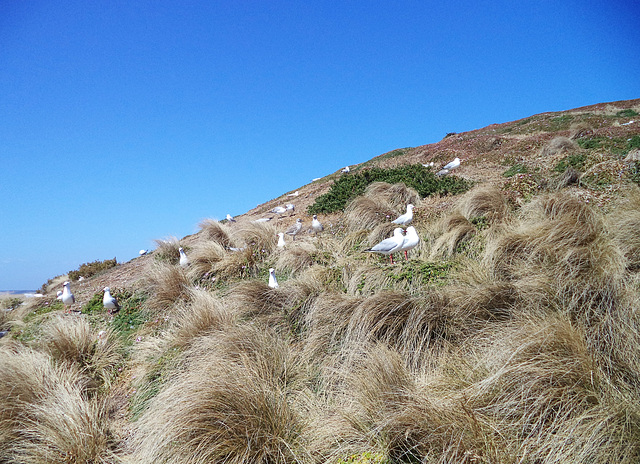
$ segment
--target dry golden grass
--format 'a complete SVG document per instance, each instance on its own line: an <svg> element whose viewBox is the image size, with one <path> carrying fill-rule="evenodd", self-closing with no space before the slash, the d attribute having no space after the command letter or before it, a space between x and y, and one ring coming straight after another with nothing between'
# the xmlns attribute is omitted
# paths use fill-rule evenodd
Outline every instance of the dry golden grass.
<svg viewBox="0 0 640 464"><path fill-rule="evenodd" d="M116 369L123 360L122 349L116 336L110 332L106 332L100 340L97 333L92 330L88 322L82 318L63 316L58 316L47 322L43 331L44 335L40 342L43 349L48 353L55 362L71 366L77 370L86 379L84 388L94 396L98 388L107 388L116 374Z"/></svg>
<svg viewBox="0 0 640 464"><path fill-rule="evenodd" d="M155 239L154 241L156 244L156 249L154 252L157 259L163 261L173 264L177 264L179 260L179 250L180 244L179 240L175 237L168 237L164 239Z"/></svg>
<svg viewBox="0 0 640 464"><path fill-rule="evenodd" d="M228 253L223 246L219 242L211 240L205 240L197 243L190 252L189 256L190 264L188 268L188 275L192 280L196 280L212 274L215 270L218 263L224 259Z"/></svg>
<svg viewBox="0 0 640 464"><path fill-rule="evenodd" d="M171 307L179 301L185 301L189 295L188 291L191 285L191 283L184 268L171 264L159 262L154 262L149 265L147 273L147 280L150 287L151 296L147 302L150 309L157 311L164 311Z"/></svg>
<svg viewBox="0 0 640 464"><path fill-rule="evenodd" d="M291 242L285 249L280 251L276 264L277 269L290 272L295 274L310 266L320 259L320 252L314 243L310 241L296 240L295 243Z"/></svg>
<svg viewBox="0 0 640 464"><path fill-rule="evenodd" d="M117 462L112 450L105 405L97 400L85 398L82 375L73 365L53 364L47 355L23 348L15 350L0 350L0 368L3 374L0 384L0 461L5 462L38 463L55 462L84 463L88 462L103 463Z"/></svg>
<svg viewBox="0 0 640 464"><path fill-rule="evenodd" d="M198 224L201 229L200 234L208 240L219 243L223 247L233 247L228 227L213 219L205 219Z"/></svg>
<svg viewBox="0 0 640 464"><path fill-rule="evenodd" d="M182 348L190 346L196 338L209 335L209 334L228 329L234 324L235 320L233 313L229 311L222 300L205 290L199 289L191 289L188 301L178 305L174 312L173 324L174 326L171 337L171 345Z"/></svg>
<svg viewBox="0 0 640 464"><path fill-rule="evenodd" d="M501 191L495 187L490 185L482 185L472 189L461 197L457 204L457 209L466 219L470 221L476 218L486 218L490 225L504 219L508 213L508 206L505 198Z"/></svg>
<svg viewBox="0 0 640 464"><path fill-rule="evenodd" d="M578 144L570 138L562 136L557 136L552 139L544 145L541 151L541 155L544 157L550 157L555 155L579 150Z"/></svg>
<svg viewBox="0 0 640 464"><path fill-rule="evenodd" d="M440 234L431 247L430 258L432 260L443 257L450 257L455 253L457 248L463 243L475 235L477 230L471 222L460 213L455 212L442 218L437 226Z"/></svg>
<svg viewBox="0 0 640 464"><path fill-rule="evenodd" d="M606 218L607 229L612 236L614 242L622 252L626 259L626 265L628 269L635 272L640 269L640 233L637 232L640 230L640 189L634 189L625 197L625 201L619 203L613 211Z"/></svg>
<svg viewBox="0 0 640 464"><path fill-rule="evenodd" d="M252 327L239 327L214 338L202 338L200 346L195 347L186 355L192 358L187 370L169 382L140 421L134 458L138 463L166 462L195 464L213 462L242 463L304 462L307 454L304 434L307 420L294 408L296 388L296 361L290 354L287 344L269 331Z"/></svg>
<svg viewBox="0 0 640 464"><path fill-rule="evenodd" d="M376 226L390 222L400 215L405 213L407 204L411 204L418 205L420 201L420 196L415 190L407 187L403 184L390 184L382 182L376 182L369 185L366 190L364 195L357 197L348 204L345 210L345 220L347 228L351 233L362 229L369 230L374 229Z"/></svg>

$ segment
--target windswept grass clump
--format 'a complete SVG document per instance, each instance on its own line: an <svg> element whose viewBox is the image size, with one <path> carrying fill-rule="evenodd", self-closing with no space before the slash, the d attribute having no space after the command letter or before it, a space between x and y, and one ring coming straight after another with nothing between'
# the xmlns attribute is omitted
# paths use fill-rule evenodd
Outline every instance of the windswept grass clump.
<svg viewBox="0 0 640 464"><path fill-rule="evenodd" d="M151 296L148 301L148 305L152 310L159 311L164 311L171 307L177 302L186 300L189 294L188 290L191 284L186 272L182 267L170 264L159 262L155 262L150 265L147 277L149 283Z"/></svg>
<svg viewBox="0 0 640 464"><path fill-rule="evenodd" d="M391 221L401 214L405 213L407 204L417 205L420 200L418 193L412 188L406 187L403 183L391 184L380 182L374 182L367 187L362 195L355 198L348 204L345 210L345 220L349 231L355 231L363 229L371 230L384 224L388 225Z"/></svg>
<svg viewBox="0 0 640 464"><path fill-rule="evenodd" d="M194 347L186 355L190 360L185 371L171 380L153 401L151 406L140 419L134 457L138 463L166 462L185 463L224 462L231 463L294 463L308 460L305 433L307 419L295 408L298 387L296 380L298 367L286 343L264 328L239 327L218 336L203 338L200 346Z"/></svg>
<svg viewBox="0 0 640 464"><path fill-rule="evenodd" d="M201 228L201 234L207 239L218 243L224 247L228 247L232 246L231 238L230 237L228 228L218 221L211 219L206 219L199 223L199 227Z"/></svg>
<svg viewBox="0 0 640 464"><path fill-rule="evenodd" d="M93 331L85 319L58 316L47 324L41 343L45 352L49 353L53 361L64 365L73 366L85 379L85 390L94 395L99 388L108 387L116 374L116 370L123 359L121 349L117 340L112 333L106 332L100 340L97 333Z"/></svg>

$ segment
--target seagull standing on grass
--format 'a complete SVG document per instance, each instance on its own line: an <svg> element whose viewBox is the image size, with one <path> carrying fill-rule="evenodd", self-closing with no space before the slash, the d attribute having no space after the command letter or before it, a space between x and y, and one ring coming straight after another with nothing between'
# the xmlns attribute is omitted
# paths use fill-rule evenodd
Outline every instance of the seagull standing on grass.
<svg viewBox="0 0 640 464"><path fill-rule="evenodd" d="M410 204L408 204L406 213L393 220L392 223L405 226L411 223L413 219L413 213L414 205Z"/></svg>
<svg viewBox="0 0 640 464"><path fill-rule="evenodd" d="M67 307L66 310L67 313L70 313L70 308L75 302L75 298L73 294L71 292L69 287L70 283L68 281L63 283L63 291L61 297L63 304Z"/></svg>
<svg viewBox="0 0 640 464"><path fill-rule="evenodd" d="M340 171L343 173L348 173L350 172L350 168L351 167L347 166Z"/></svg>
<svg viewBox="0 0 640 464"><path fill-rule="evenodd" d="M120 307L115 297L110 294L110 287L106 287L102 290L104 291L103 302L103 308L107 309L108 313L112 315L120 310Z"/></svg>
<svg viewBox="0 0 640 464"><path fill-rule="evenodd" d="M406 229L406 233L404 237L403 243L398 251L404 251L405 258L408 262L407 250L408 251L416 247L419 243L420 239L414 227L410 226Z"/></svg>
<svg viewBox="0 0 640 464"><path fill-rule="evenodd" d="M62 300L62 296L63 292L61 291L57 291L57 294L56 299L58 300Z"/></svg>
<svg viewBox="0 0 640 464"><path fill-rule="evenodd" d="M459 167L461 163L461 162L460 158L456 157L455 159L444 166L443 166L442 170L447 170L449 171Z"/></svg>
<svg viewBox="0 0 640 464"><path fill-rule="evenodd" d="M315 213L313 216L312 225L311 225L313 230L315 234L316 235L324 230L323 225L318 221L317 216Z"/></svg>
<svg viewBox="0 0 640 464"><path fill-rule="evenodd" d="M298 218L295 224L290 227L285 233L292 236L294 241L295 240L295 236L299 233L302 228L302 219Z"/></svg>
<svg viewBox="0 0 640 464"><path fill-rule="evenodd" d="M190 262L190 261L182 247L180 247L179 250L180 255L179 264L181 267L185 267L189 266Z"/></svg>
<svg viewBox="0 0 640 464"><path fill-rule="evenodd" d="M226 217L227 221L230 222L236 222L236 220L229 214L227 214Z"/></svg>
<svg viewBox="0 0 640 464"><path fill-rule="evenodd" d="M284 248L286 244L284 239L284 235L286 235L282 232L280 232L276 235L279 237L277 244L277 247L280 248Z"/></svg>
<svg viewBox="0 0 640 464"><path fill-rule="evenodd" d="M376 245L364 251L378 253L390 256L391 263L393 264L393 258L392 254L400 250L404 241L404 236L402 233L402 228L399 227L394 229L394 233L393 236L382 241Z"/></svg>
<svg viewBox="0 0 640 464"><path fill-rule="evenodd" d="M289 197L297 197L299 195L299 191L297 191L293 193L286 195Z"/></svg>
<svg viewBox="0 0 640 464"><path fill-rule="evenodd" d="M279 288L279 287L275 274L275 269L270 267L269 272L269 277L268 286L275 289Z"/></svg>

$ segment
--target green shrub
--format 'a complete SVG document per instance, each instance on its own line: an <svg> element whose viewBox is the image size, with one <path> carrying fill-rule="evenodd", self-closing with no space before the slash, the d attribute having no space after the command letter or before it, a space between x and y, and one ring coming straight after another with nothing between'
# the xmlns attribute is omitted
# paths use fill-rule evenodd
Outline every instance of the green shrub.
<svg viewBox="0 0 640 464"><path fill-rule="evenodd" d="M556 172L564 173L568 167L572 167L579 170L583 168L586 160L586 154L573 154L562 159L558 162L554 168Z"/></svg>
<svg viewBox="0 0 640 464"><path fill-rule="evenodd" d="M117 264L116 258L112 258L114 259L101 261L97 260L93 262L81 264L77 271L71 271L68 273L70 281L77 280L81 276L87 278L92 276L102 271L115 267Z"/></svg>
<svg viewBox="0 0 640 464"><path fill-rule="evenodd" d="M345 174L336 180L329 191L316 199L315 203L309 206L308 214L328 213L343 210L348 202L354 198L363 194L367 186L374 182L386 182L391 184L403 182L407 187L413 188L423 197L435 194L445 195L462 193L470 188L470 183L454 176L436 177L433 172L420 164L414 164L388 169L384 169L375 167L355 173Z"/></svg>
<svg viewBox="0 0 640 464"><path fill-rule="evenodd" d="M626 109L617 112L616 115L620 117L632 117L637 116L640 114L638 113L632 109Z"/></svg>
<svg viewBox="0 0 640 464"><path fill-rule="evenodd" d="M627 142L627 152L633 149L640 148L640 135L633 135Z"/></svg>

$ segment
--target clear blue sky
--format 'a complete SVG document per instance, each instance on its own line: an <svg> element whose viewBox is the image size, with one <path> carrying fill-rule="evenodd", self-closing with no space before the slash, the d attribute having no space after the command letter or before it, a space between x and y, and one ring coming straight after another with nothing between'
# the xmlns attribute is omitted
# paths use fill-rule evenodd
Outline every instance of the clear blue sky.
<svg viewBox="0 0 640 464"><path fill-rule="evenodd" d="M319 177L394 149L436 142L448 132L462 132L547 111L557 111L596 103L640 97L640 10L628 1L424 1L170 1L3 0L0 9L0 289L36 289L49 278L73 270L84 262L114 258L121 262L134 258L141 248L153 248L153 239L192 234L202 219L237 215Z"/></svg>

